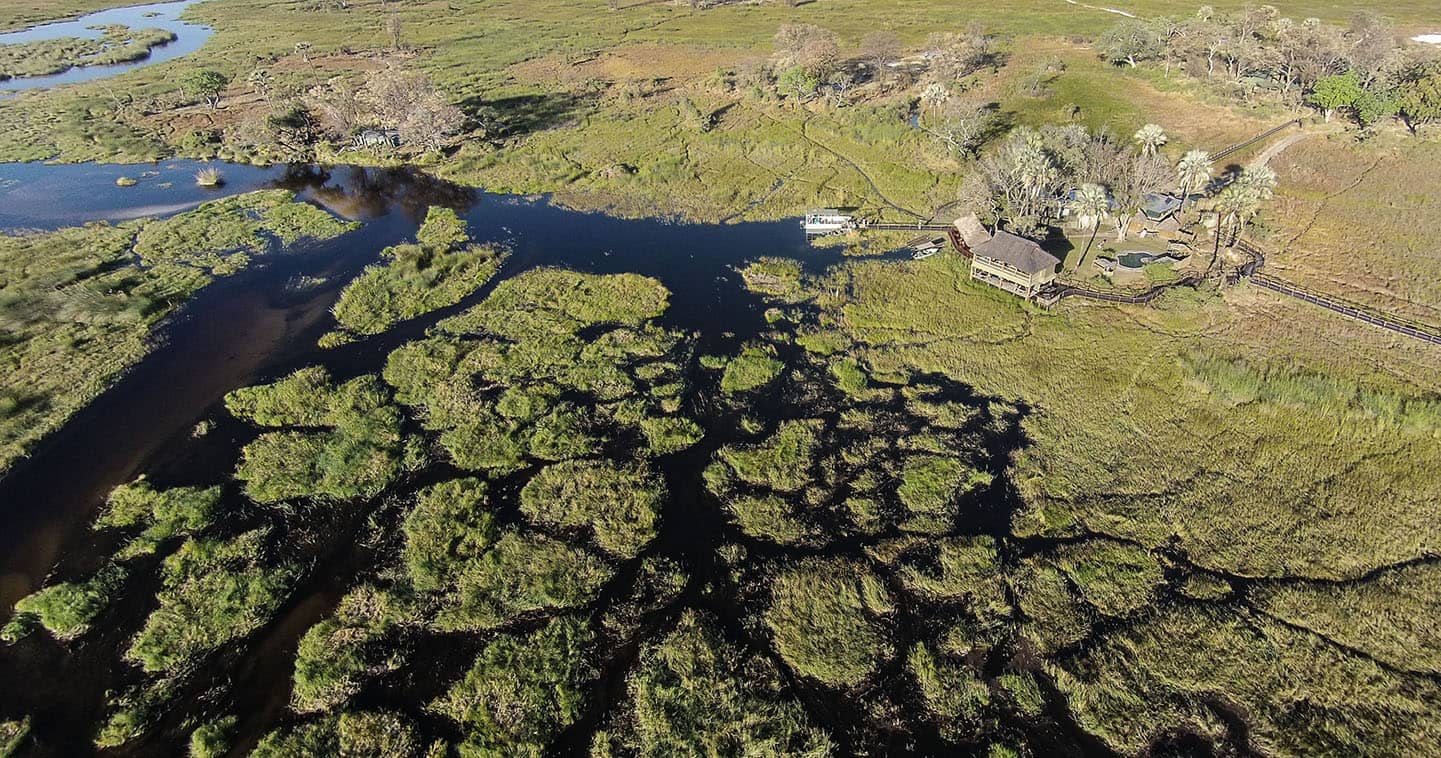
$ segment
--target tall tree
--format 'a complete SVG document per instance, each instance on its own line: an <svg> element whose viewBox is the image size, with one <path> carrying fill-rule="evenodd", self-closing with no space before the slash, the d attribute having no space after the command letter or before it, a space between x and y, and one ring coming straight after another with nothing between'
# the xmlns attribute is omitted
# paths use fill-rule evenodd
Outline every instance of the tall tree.
<svg viewBox="0 0 1441 758"><path fill-rule="evenodd" d="M1134 68L1142 61L1159 59L1165 51L1165 39L1158 28L1149 22L1137 19L1123 20L1096 39L1096 49L1103 58L1113 64L1126 64Z"/></svg>
<svg viewBox="0 0 1441 758"><path fill-rule="evenodd" d="M1091 234L1081 256L1077 259L1075 271L1080 268L1093 245L1099 230L1102 219L1108 213L1110 206L1110 197L1105 188L1097 184L1089 183L1080 186L1070 202L1071 212L1076 215L1078 223L1083 229L1090 227Z"/></svg>
<svg viewBox="0 0 1441 758"><path fill-rule="evenodd" d="M1212 177L1213 163L1209 153L1203 150L1193 149L1184 154L1178 163L1176 172L1182 202L1179 210L1184 211L1185 205L1191 194L1205 187Z"/></svg>
<svg viewBox="0 0 1441 758"><path fill-rule="evenodd" d="M1134 141L1140 146L1142 154L1152 156L1156 155L1161 147L1168 142L1168 137L1163 127L1153 123L1148 123L1141 127L1133 136Z"/></svg>
<svg viewBox="0 0 1441 758"><path fill-rule="evenodd" d="M221 94L229 82L229 78L219 72L209 69L192 70L182 76L179 83L182 90L188 95L199 99L206 103L210 110L216 110L221 100Z"/></svg>
<svg viewBox="0 0 1441 758"><path fill-rule="evenodd" d="M1428 70L1421 70L1407 77L1398 88L1398 109L1409 130L1414 134L1422 126L1435 123L1441 123L1441 66L1435 66Z"/></svg>

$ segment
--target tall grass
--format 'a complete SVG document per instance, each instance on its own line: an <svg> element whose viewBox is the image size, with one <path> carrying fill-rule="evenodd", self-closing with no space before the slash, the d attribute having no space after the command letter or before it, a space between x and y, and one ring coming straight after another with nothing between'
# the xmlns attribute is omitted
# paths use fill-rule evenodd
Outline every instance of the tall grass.
<svg viewBox="0 0 1441 758"><path fill-rule="evenodd" d="M1405 432L1434 434L1441 430L1441 398L1422 397L1366 387L1352 379L1302 370L1290 366L1266 363L1254 363L1238 358L1225 358L1193 352L1180 360L1192 379L1233 405L1260 402L1302 408L1323 414L1343 414L1368 418Z"/></svg>

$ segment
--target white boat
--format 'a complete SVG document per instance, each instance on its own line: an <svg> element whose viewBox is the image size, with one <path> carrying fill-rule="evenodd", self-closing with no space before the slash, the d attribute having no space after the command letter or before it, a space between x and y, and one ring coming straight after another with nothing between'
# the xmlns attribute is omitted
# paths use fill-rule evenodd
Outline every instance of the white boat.
<svg viewBox="0 0 1441 758"><path fill-rule="evenodd" d="M841 233L856 227L854 216L842 213L836 209L816 209L806 212L803 224L807 236L820 236Z"/></svg>

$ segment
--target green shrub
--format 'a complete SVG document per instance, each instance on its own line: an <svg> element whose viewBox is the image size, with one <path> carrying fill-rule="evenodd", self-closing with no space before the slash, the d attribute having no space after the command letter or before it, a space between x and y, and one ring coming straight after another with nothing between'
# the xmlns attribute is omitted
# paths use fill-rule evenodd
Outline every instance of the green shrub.
<svg viewBox="0 0 1441 758"><path fill-rule="evenodd" d="M521 491L521 511L529 518L541 524L568 529L589 528L597 545L612 555L623 558L634 557L655 536L657 520L666 498L665 484L656 473L638 464L622 466L606 462L588 460L559 463L542 469Z"/></svg>
<svg viewBox="0 0 1441 758"><path fill-rule="evenodd" d="M832 686L847 687L859 684L892 652L886 627L864 600L862 577L868 573L864 566L839 560L810 560L799 563L778 576L772 586L772 601L764 616L780 655L798 672Z"/></svg>
<svg viewBox="0 0 1441 758"><path fill-rule="evenodd" d="M268 567L263 562L265 534L255 530L229 540L191 538L163 562L161 570L162 587L156 597L159 607L152 613L124 656L149 672L168 671L249 634L263 626L286 598L297 571L290 566Z"/></svg>
<svg viewBox="0 0 1441 758"><path fill-rule="evenodd" d="M431 708L461 725L465 740L460 749L463 754L544 755L546 744L581 715L587 686L597 673L591 663L593 634L584 621L561 616L540 629L525 635L502 635L487 645L464 677L452 686L444 697L432 704Z"/></svg>

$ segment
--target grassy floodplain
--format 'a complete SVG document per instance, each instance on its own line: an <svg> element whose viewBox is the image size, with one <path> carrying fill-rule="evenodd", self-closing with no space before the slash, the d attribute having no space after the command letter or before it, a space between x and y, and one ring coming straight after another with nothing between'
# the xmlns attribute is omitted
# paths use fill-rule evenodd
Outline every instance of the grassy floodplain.
<svg viewBox="0 0 1441 758"><path fill-rule="evenodd" d="M22 600L4 636L20 645L84 645L103 637L119 676L91 733L99 748L189 743L192 753L396 755L983 753L1000 757L1093 749L1135 756L1211 748L1229 755L1414 754L1441 730L1435 615L1441 368L1434 348L1365 329L1249 286L1179 288L1144 309L1068 300L1046 311L970 282L965 261L948 252L918 262L856 259L822 272L794 260L761 258L736 269L767 324L745 335L695 334L667 320L674 293L658 278L538 267L501 278L504 251L474 246L457 214L433 208L417 234L345 287L326 346L386 344L373 366L308 367L226 396L238 433L231 480L158 487L143 479L119 487L96 522L104 555ZM448 178L510 192L552 192L566 206L712 220L783 217L812 204L929 211L954 202L981 165L906 124L917 88L871 93L842 108L754 91L741 82L749 60L771 57L776 27L793 20L827 26L849 56L867 31L889 27L911 51L932 32L980 21L1000 53L957 88L993 104L1003 126L1073 123L1127 137L1148 121L1170 129L1165 155L1229 144L1293 114L1274 101L1235 102L1195 79L1105 63L1090 42L1119 18L1101 8L1035 0L995 9L922 1L688 6L467 1L403 6L234 0L194 8L218 33L196 56L110 81L0 101L0 157L73 160L179 154L263 161L298 157L421 165ZM75 386L98 344L137 345L174 302L140 286L187 294L309 228L309 207L250 196L161 221L14 238L20 313L47 313L18 344L56 361L5 399L18 451L62 413L18 390ZM1427 229L1434 136L1317 131L1272 160L1282 185L1254 228L1277 269L1303 283L1426 320L1436 314ZM274 138L295 123L291 101L331 77L376 78L390 66L424 74L472 120L473 138L446 151L305 153ZM281 715L248 709L243 676L257 660L279 662L292 683ZM93 297L67 311L54 294L122 270L140 296L108 311ZM182 67L212 67L230 78L215 108L173 84ZM402 345L383 339L397 325L465 303ZM1432 8L1416 0L1387 8L1405 29L1425 30ZM1281 12L1343 22L1349 8L1287 1ZM0 740L25 742L29 714L3 713ZM98 337L68 331L122 312ZM1145 17L1177 9L1147 0L1127 7ZM269 635L299 624L295 653ZM121 614L116 598L138 599L145 613Z"/></svg>
<svg viewBox="0 0 1441 758"><path fill-rule="evenodd" d="M256 256L272 252L273 240L289 245L303 238L328 239L352 227L318 209L295 200L289 192L274 190L227 198L166 219L109 224L101 223L49 232L0 234L0 268L4 278L0 298L5 339L0 351L0 471L5 469L148 353L156 326L210 281L242 270Z"/></svg>

